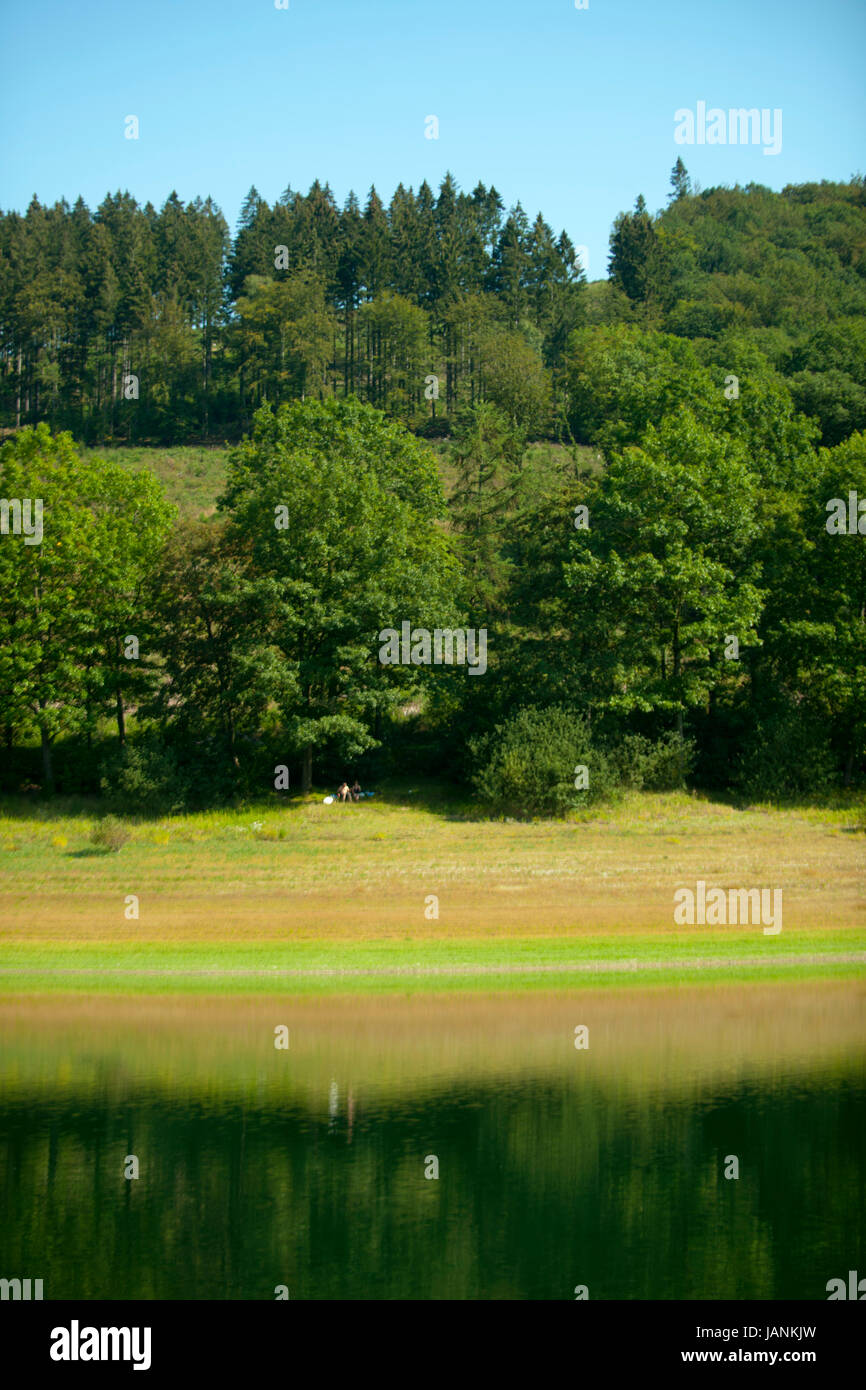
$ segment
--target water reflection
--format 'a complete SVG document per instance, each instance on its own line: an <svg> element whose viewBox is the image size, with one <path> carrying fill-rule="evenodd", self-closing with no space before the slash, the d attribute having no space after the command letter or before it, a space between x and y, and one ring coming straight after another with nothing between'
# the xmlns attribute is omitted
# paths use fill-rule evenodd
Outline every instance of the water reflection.
<svg viewBox="0 0 866 1390"><path fill-rule="evenodd" d="M287 1284L291 1298L573 1298L575 1285L587 1284L591 1298L824 1298L826 1280L863 1263L864 990L824 981L814 984L515 996L312 999L5 999L0 1007L0 1109L1 1275L43 1277L46 1298L273 1298L276 1285ZM573 1046L578 1023L589 1027L589 1049ZM289 1049L274 1048L275 1028L290 1028ZM124 1179L124 1162L135 1154L141 1177ZM739 1179L723 1177L730 1156L739 1159Z"/></svg>

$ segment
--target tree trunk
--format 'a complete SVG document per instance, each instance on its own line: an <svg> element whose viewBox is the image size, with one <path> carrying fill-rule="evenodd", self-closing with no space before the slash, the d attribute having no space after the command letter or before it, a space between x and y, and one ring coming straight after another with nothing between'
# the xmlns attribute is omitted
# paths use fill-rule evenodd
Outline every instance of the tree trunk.
<svg viewBox="0 0 866 1390"><path fill-rule="evenodd" d="M125 717L123 699L119 684L116 690L116 713L119 741L121 746L125 746Z"/></svg>
<svg viewBox="0 0 866 1390"><path fill-rule="evenodd" d="M11 723L7 723L4 728L4 738L6 757L3 769L0 775L0 786L5 791L11 792L14 786L13 775L14 730Z"/></svg>
<svg viewBox="0 0 866 1390"><path fill-rule="evenodd" d="M205 343L204 360L204 388L203 411L203 438L207 440L209 432L209 419L210 385L212 369L212 331L210 317L206 313L204 323L204 339Z"/></svg>
<svg viewBox="0 0 866 1390"><path fill-rule="evenodd" d="M312 769L313 749L312 744L307 744L303 751L302 772L302 793L307 795L310 791L312 786Z"/></svg>
<svg viewBox="0 0 866 1390"><path fill-rule="evenodd" d="M46 730L43 726L40 730L43 773L45 788L49 795L54 795L55 786L51 743Z"/></svg>
<svg viewBox="0 0 866 1390"><path fill-rule="evenodd" d="M680 686L681 664L680 629L679 615L678 614L674 624L673 637L673 677L677 698L681 695ZM676 713L676 728L678 743L678 760L680 781L683 782L683 743L684 733L682 704L680 703Z"/></svg>
<svg viewBox="0 0 866 1390"><path fill-rule="evenodd" d="M114 438L116 413L117 383L117 349L116 342L112 334L111 351L111 380L112 386L109 429L111 438Z"/></svg>

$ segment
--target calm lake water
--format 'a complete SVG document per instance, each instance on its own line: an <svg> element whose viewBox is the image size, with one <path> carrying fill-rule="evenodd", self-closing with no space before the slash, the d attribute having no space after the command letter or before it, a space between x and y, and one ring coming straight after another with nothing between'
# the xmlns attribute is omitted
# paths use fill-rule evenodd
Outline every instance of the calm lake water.
<svg viewBox="0 0 866 1390"><path fill-rule="evenodd" d="M863 987L826 981L812 984L530 994L332 998L46 998L0 1000L0 1277L42 1277L47 1298L272 1299L283 1284L292 1299L573 1299L579 1284L595 1299L826 1299L826 1280L866 1267L864 1232L866 1053ZM289 1028L289 1049L273 1046L278 1026ZM139 1178L123 1177L128 1155L138 1158ZM578 1026L588 1027L589 1048L574 1047ZM725 1178L731 1155L739 1160L739 1178Z"/></svg>

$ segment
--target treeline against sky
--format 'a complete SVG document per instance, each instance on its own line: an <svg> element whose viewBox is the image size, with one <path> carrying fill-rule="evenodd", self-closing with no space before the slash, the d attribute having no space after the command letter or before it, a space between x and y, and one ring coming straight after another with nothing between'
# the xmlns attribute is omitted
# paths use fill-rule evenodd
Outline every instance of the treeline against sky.
<svg viewBox="0 0 866 1390"><path fill-rule="evenodd" d="M34 199L24 217L9 212L0 221L3 421L9 426L45 420L88 441L238 436L259 405L304 397L355 394L416 425L482 394L487 360L501 374L537 373L543 398L546 368L555 368L578 314L581 273L567 235L556 237L540 215L531 224L519 206L506 215L497 191L480 184L466 196L447 175L435 197L425 181L416 194L399 186L387 209L373 188L363 209L352 194L340 210L327 186L314 183L307 196L287 190L272 208L252 189L244 204L234 241L211 199L184 204L173 193L159 212L124 193L107 197L92 216L82 201L44 208ZM138 377L138 399L124 395L124 378ZM533 428L547 423L545 399Z"/></svg>
<svg viewBox="0 0 866 1390"><path fill-rule="evenodd" d="M387 207L372 188L363 207L352 194L340 208L327 186L316 181L306 195L288 190L271 206L251 188L234 236L210 198L183 203L173 192L159 211L123 192L106 197L94 213L80 200L0 214L0 425L8 429L44 421L86 443L239 439L259 406L298 399L358 396L416 430L449 433L461 409L490 401L529 437L590 439L570 394L569 351L574 331L636 326L690 340L705 359L722 360L731 343L755 347L787 382L796 406L820 422L822 442L832 446L866 425L866 189L862 180L788 187L779 195L758 185L694 193L678 160L668 206L654 217L639 198L634 211L617 217L611 239L610 280L603 266L591 266L592 284L570 238L517 205L508 212L493 186L462 192L449 174L439 188L397 189Z"/></svg>
<svg viewBox="0 0 866 1390"><path fill-rule="evenodd" d="M268 205L251 192L235 240L210 202L140 209L128 195L107 199L93 217L81 203L2 218L2 404L9 438L0 451L0 725L2 789L101 793L125 810L194 805L281 790L280 767L303 789L351 774L451 776L501 812L554 814L629 786L700 784L756 796L807 796L863 780L866 761L866 197L864 182L693 192L678 160L667 209L652 217L641 202L613 224L609 280L585 283L568 238L503 207L494 189L398 191L386 210L375 195L337 210L326 187ZM156 476L80 451L95 439L182 438L237 435L216 517L180 523ZM379 660L382 630L462 629L486 633L486 668ZM26 498L44 503L40 538L20 527ZM128 398L122 382L132 372L142 389Z"/></svg>

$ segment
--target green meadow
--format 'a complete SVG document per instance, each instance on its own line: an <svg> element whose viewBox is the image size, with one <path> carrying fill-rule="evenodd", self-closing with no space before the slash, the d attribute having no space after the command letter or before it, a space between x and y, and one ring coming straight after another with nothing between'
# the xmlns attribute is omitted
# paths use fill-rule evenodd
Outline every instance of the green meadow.
<svg viewBox="0 0 866 1390"><path fill-rule="evenodd" d="M176 505L181 518L196 519L212 515L216 508L216 501L225 483L228 446L208 445L142 446L109 446L83 451L85 455L94 455L118 464L132 471L147 469L158 478L169 501Z"/></svg>
<svg viewBox="0 0 866 1390"><path fill-rule="evenodd" d="M197 520L215 515L217 500L225 486L228 457L231 445L124 445L82 449L83 456L97 456L135 472L147 469L159 480L169 501L177 506L180 519ZM565 459L575 455L583 469L596 473L601 469L601 454L591 446L577 445L571 451L558 443L539 441L528 445L523 462L524 473L535 480L537 486L543 486ZM446 495L451 496L457 484L458 476L452 457L452 446L446 440L432 440L429 445L436 458Z"/></svg>
<svg viewBox="0 0 866 1390"><path fill-rule="evenodd" d="M686 793L636 794L596 813L555 821L485 820L442 790L390 787L377 799L351 806L324 805L321 794L198 814L121 822L128 837L117 852L98 849L91 840L99 818L87 803L4 804L0 818L0 991L249 993L281 987L298 994L548 989L862 976L866 959L866 815L862 796L838 797L822 807L737 806ZM723 927L675 925L673 892L703 879L709 886L782 888L783 930L766 936L759 923Z"/></svg>

